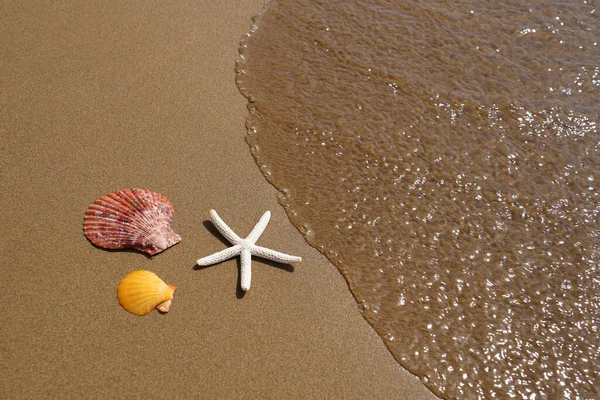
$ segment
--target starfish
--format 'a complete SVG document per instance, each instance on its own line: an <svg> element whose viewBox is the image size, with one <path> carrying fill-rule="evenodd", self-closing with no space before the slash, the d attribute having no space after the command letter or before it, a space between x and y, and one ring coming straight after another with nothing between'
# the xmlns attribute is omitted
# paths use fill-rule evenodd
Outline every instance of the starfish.
<svg viewBox="0 0 600 400"><path fill-rule="evenodd" d="M200 266L205 266L218 263L239 255L241 259L241 269L240 274L241 290L248 291L251 284L251 257L252 255L278 262L287 263L293 263L302 261L301 257L294 256L275 251L255 244L258 239L264 231L270 219L271 215L270 211L266 211L255 226L249 235L244 240L232 231L219 216L215 210L210 210L210 215L215 226L218 230L233 246L208 256L199 259L196 263Z"/></svg>

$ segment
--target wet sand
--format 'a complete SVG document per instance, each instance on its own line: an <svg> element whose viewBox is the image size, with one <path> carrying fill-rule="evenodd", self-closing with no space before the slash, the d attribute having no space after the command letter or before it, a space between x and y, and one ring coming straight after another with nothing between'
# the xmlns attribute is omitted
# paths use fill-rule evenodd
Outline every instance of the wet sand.
<svg viewBox="0 0 600 400"><path fill-rule="evenodd" d="M317 251L307 245L277 202L275 189L268 184L256 166L245 141L246 102L234 84L234 65L241 36L250 29L251 17L260 11L262 0L247 2L111 2L27 5L6 1L0 8L0 134L0 224L0 279L4 284L0 300L4 306L0 334L0 397L5 398L315 398L433 398L429 391L397 364L373 329L365 322L341 274ZM104 251L91 245L82 234L84 210L98 197L115 190L133 187L145 188L164 194L175 206L174 230L184 238L180 244L150 259L137 252ZM194 268L195 260L227 246L206 220L212 207L241 235L248 233L265 210L272 210L272 220L258 244L304 257L294 268L253 260L252 289L243 297L238 290L238 264L236 259L203 269ZM115 299L118 280L134 269L149 269L177 288L171 311L163 316L156 311L143 318L125 312Z"/></svg>

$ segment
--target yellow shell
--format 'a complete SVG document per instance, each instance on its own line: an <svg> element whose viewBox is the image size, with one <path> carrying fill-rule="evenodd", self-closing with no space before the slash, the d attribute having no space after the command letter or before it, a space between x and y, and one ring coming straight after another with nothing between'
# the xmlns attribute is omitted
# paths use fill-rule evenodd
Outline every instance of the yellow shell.
<svg viewBox="0 0 600 400"><path fill-rule="evenodd" d="M162 312L168 312L172 300L175 287L167 284L160 279L157 275L152 272L144 270L136 270L125 276L121 281L118 287L118 298L120 303L125 310L137 315L145 315L151 312L154 308L158 308Z"/></svg>

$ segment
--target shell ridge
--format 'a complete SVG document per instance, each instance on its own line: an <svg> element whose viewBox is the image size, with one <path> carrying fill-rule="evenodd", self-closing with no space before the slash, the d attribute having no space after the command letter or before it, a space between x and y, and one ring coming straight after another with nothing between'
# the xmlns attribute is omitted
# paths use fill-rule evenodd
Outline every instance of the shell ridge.
<svg viewBox="0 0 600 400"><path fill-rule="evenodd" d="M134 207L130 204L123 202L123 200L120 196L113 194L110 194L103 196L94 203L97 204L103 204L108 207L117 211L125 205L128 210L135 211Z"/></svg>
<svg viewBox="0 0 600 400"><path fill-rule="evenodd" d="M108 196L99 199L91 205L86 213L86 217L91 218L103 218L128 219L128 220L133 218L135 214L135 210L126 205L125 206L121 203L116 202Z"/></svg>
<svg viewBox="0 0 600 400"><path fill-rule="evenodd" d="M118 192L117 192L104 196L105 200L106 198L106 203L112 205L117 212L123 208L129 211L133 214L137 211L135 206L129 202L124 199Z"/></svg>
<svg viewBox="0 0 600 400"><path fill-rule="evenodd" d="M124 224L118 227L111 223L101 220L94 221L87 221L84 227L89 230L93 229L96 230L96 236L103 237L110 237L112 242L117 241L124 243L132 241L132 238L137 238L140 234L140 230L135 223L131 224ZM142 237L145 231L141 229Z"/></svg>
<svg viewBox="0 0 600 400"><path fill-rule="evenodd" d="M126 190L121 193L122 202L123 201L130 205L137 213L143 213L150 205L149 203L144 201L139 195L139 192L144 190L135 189L130 190Z"/></svg>
<svg viewBox="0 0 600 400"><path fill-rule="evenodd" d="M144 207L145 206L141 203L132 190L124 190L120 192L118 192L119 196L122 202L126 203L127 204L131 207L138 212L139 212L143 211Z"/></svg>
<svg viewBox="0 0 600 400"><path fill-rule="evenodd" d="M162 220L164 215L151 213L148 216L147 210L154 211L154 207L158 208L162 203L166 203L171 207L171 203L162 195L141 189L134 189L130 191L127 191L126 195L136 205L136 209L140 212L143 218L136 222L136 225L145 233L150 235L155 233L156 229L164 225L168 226L172 218L159 224L154 221L156 219ZM151 199L156 200L157 207L149 200Z"/></svg>

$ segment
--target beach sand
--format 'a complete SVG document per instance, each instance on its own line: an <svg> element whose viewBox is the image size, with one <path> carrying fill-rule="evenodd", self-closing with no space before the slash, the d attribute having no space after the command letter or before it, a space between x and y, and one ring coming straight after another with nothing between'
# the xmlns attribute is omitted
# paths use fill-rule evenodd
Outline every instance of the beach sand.
<svg viewBox="0 0 600 400"><path fill-rule="evenodd" d="M4 2L0 7L0 178L0 278L3 309L0 330L0 398L29 398L387 398L424 399L434 397L416 378L401 368L363 317L340 272L305 241L277 202L276 191L261 175L245 141L246 101L233 83L239 39L251 28L251 17L260 11L263 0L229 1L59 2L36 3ZM83 216L90 203L108 192L131 187L147 188L167 196L175 207L174 229L184 238L181 243L151 258L135 251L106 251L92 246L82 233ZM227 246L207 221L211 207L240 235L247 235L265 210L272 210L272 220L258 243L305 259L292 268L253 259L252 289L243 297L239 291L237 259L202 269L194 268L195 260ZM124 311L115 298L119 279L134 269L149 269L177 288L170 313L138 317Z"/></svg>

